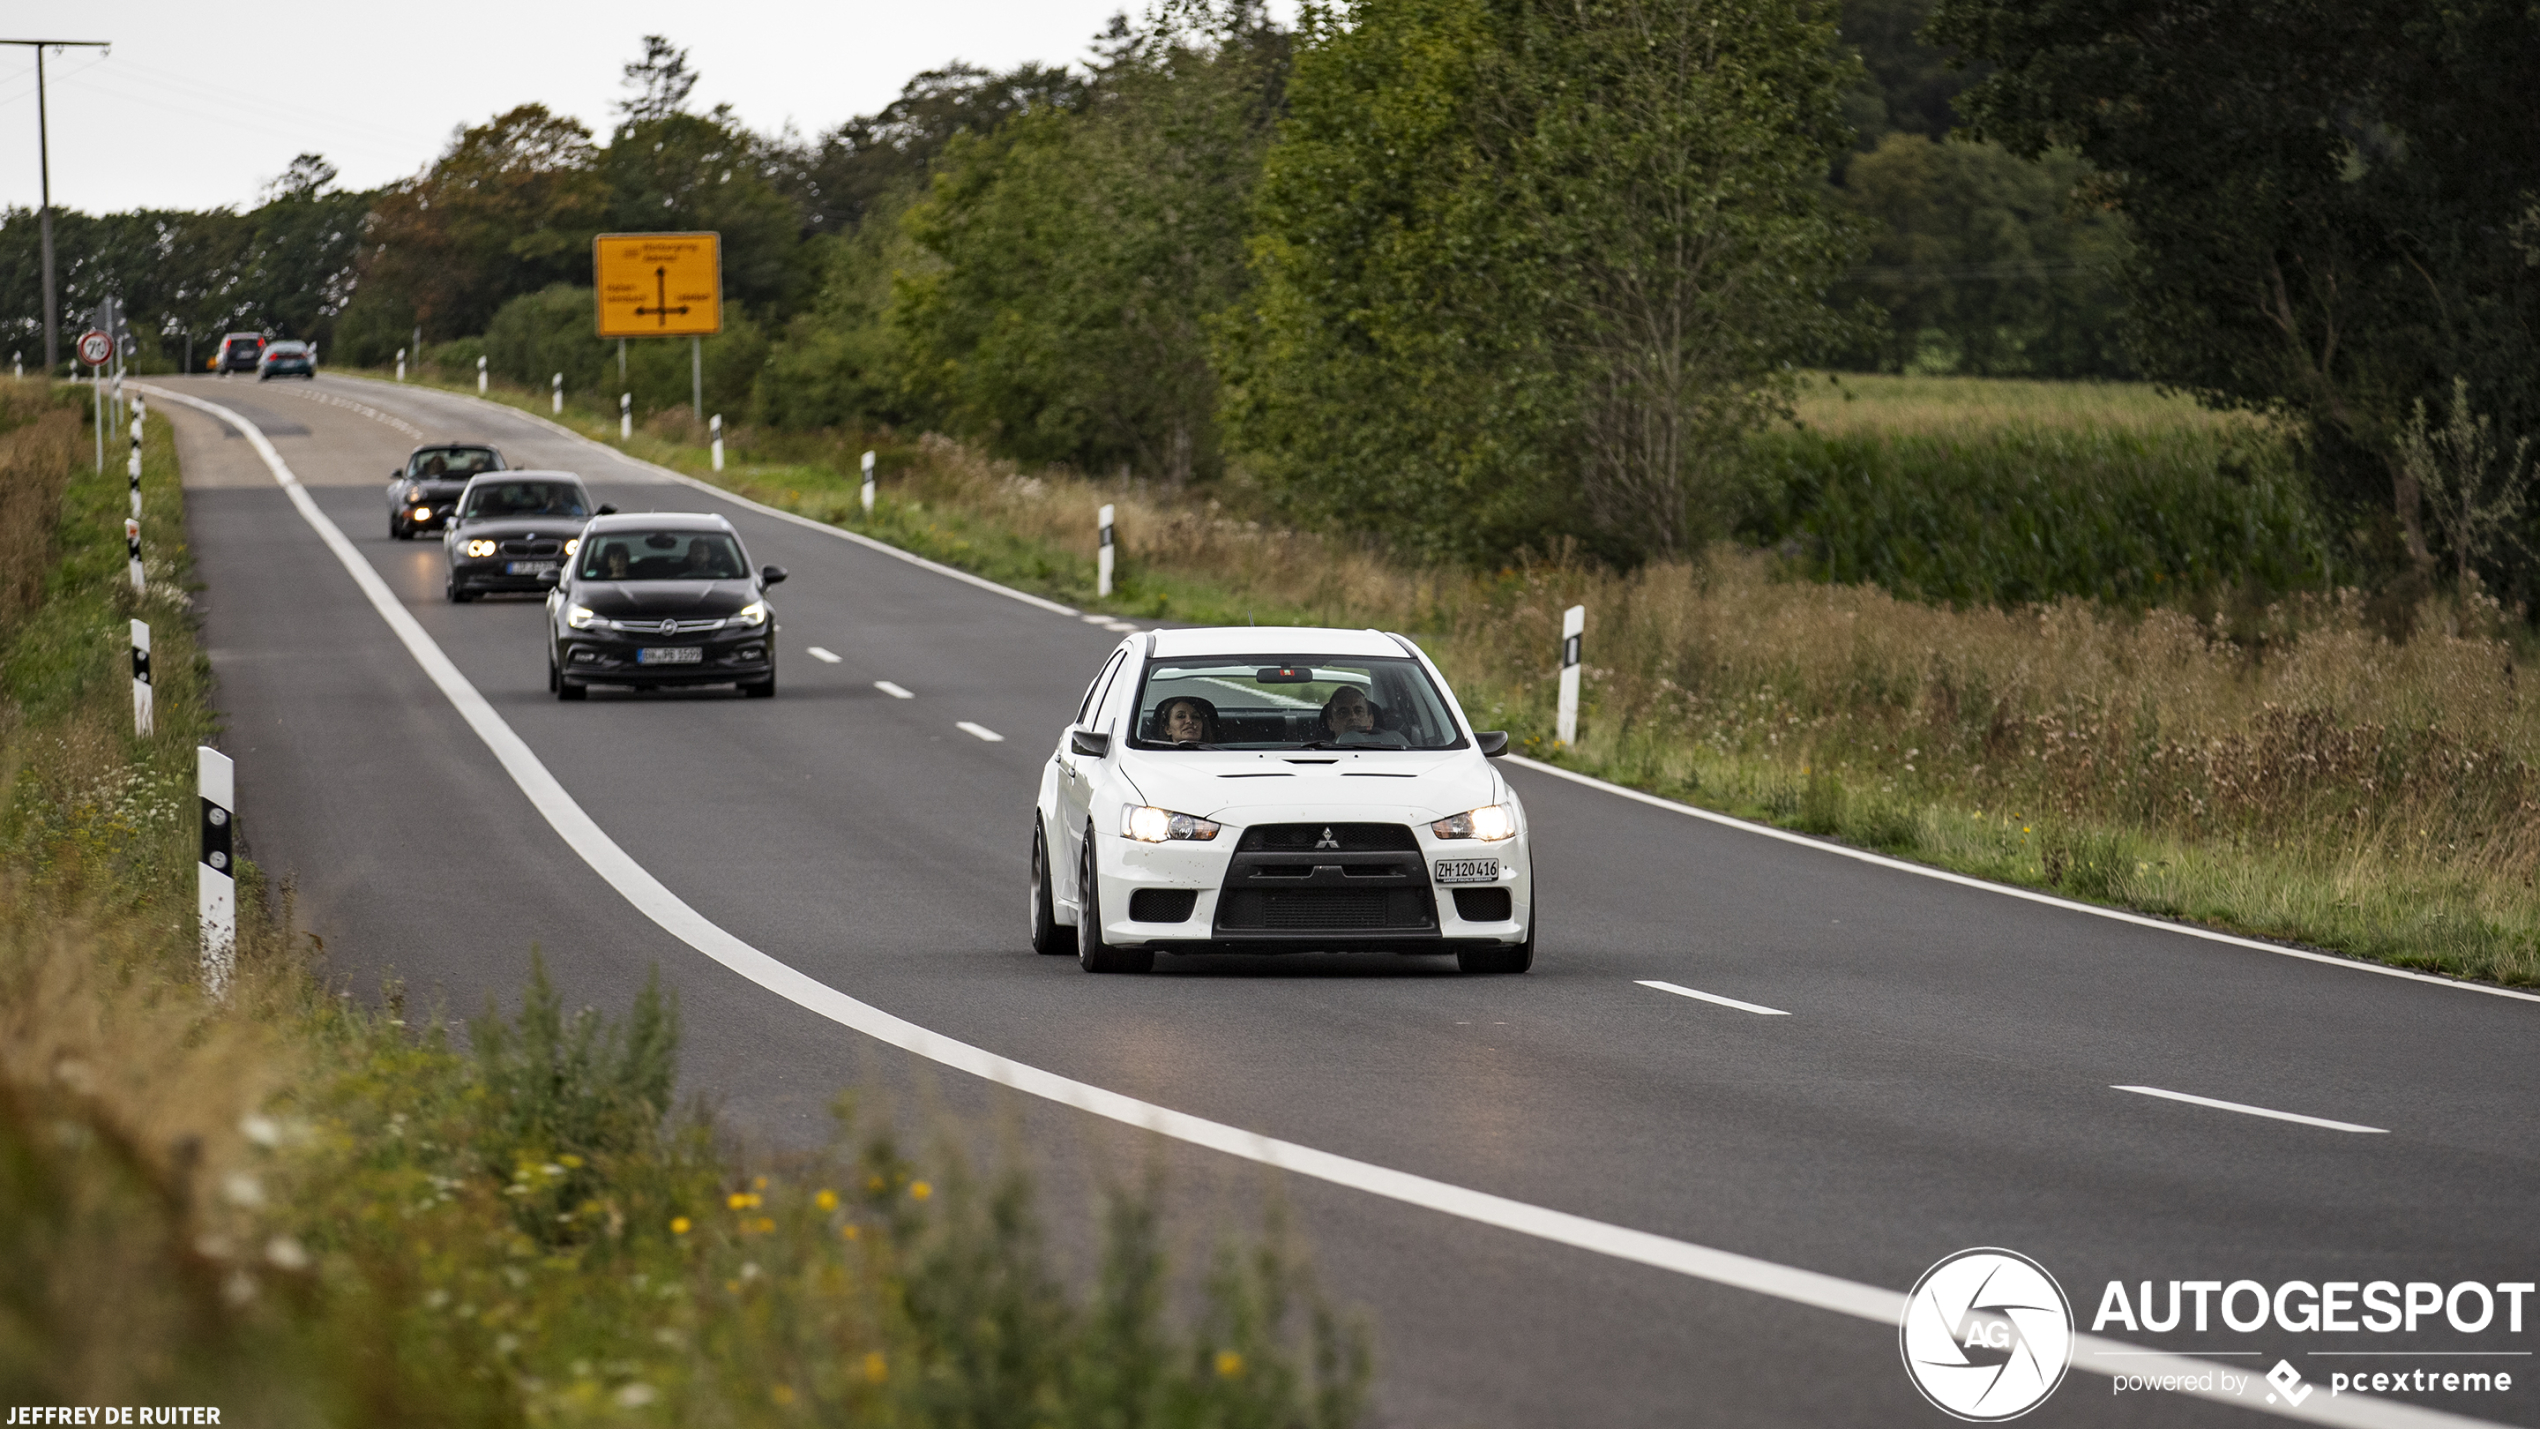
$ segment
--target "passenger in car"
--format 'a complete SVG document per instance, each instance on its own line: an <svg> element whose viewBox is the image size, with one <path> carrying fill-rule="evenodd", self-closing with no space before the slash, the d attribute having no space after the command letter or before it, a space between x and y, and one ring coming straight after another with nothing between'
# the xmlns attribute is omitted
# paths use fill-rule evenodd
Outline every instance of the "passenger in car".
<svg viewBox="0 0 2540 1429"><path fill-rule="evenodd" d="M1162 740L1175 744L1216 743L1220 740L1217 712L1209 701L1193 696L1180 696L1166 700L1157 710L1157 725Z"/></svg>

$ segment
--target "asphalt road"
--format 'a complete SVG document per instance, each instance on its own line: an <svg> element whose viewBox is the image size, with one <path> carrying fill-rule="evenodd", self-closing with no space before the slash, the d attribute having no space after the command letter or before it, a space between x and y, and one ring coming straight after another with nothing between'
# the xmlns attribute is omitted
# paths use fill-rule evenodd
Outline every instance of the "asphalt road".
<svg viewBox="0 0 2540 1429"><path fill-rule="evenodd" d="M328 377L310 385L161 379L250 419L448 657L610 836L697 912L779 961L891 1014L1022 1063L1212 1121L1543 1208L1900 1292L1945 1254L1988 1244L2034 1256L2059 1278L2085 1331L2108 1280L2514 1282L2540 1272L2540 1004L2234 947L1946 883L1709 823L1524 769L1511 771L1537 826L1542 951L1526 978L1463 978L1437 958L1162 959L1154 976L1092 978L1024 942L1026 822L1040 762L1116 633L705 494L515 413L464 397ZM573 999L620 1007L655 964L683 998L687 1079L771 1143L821 1140L835 1090L863 1078L979 1101L977 1084L841 1027L704 958L639 912L560 840L288 502L249 443L200 413L162 402L179 435L207 627L248 855L296 883L300 916L357 986L391 972L465 1010L516 993L533 943ZM1380 1423L1405 1426L1947 1423L1907 1383L1893 1328L1292 1174L1281 1187L1331 1292L1366 1308L1378 1337ZM546 694L537 600L443 603L438 542L387 539L385 477L421 437L494 440L516 465L571 468L622 509L723 510L759 561L779 563L780 696L596 694L572 706ZM2106 1332L2144 1347L2207 1352L2238 1374L2451 1364L2515 1372L2511 1393L2391 1396L2478 1418L2540 1425L2539 1303L2516 1332L2367 1335ZM1269 1172L1030 1097L1004 1097L1029 1147L1055 1165L1155 1161L1184 1199L1216 1205ZM2252 1409L2114 1389L2105 1374L2077 1373L2030 1418L2036 1424L2253 1423ZM2378 1129L2363 1135L2116 1090L2140 1085ZM2484 1351L2480 1360L2329 1359L2320 1352ZM1640 985L1654 979L1788 1013L1773 1017Z"/></svg>

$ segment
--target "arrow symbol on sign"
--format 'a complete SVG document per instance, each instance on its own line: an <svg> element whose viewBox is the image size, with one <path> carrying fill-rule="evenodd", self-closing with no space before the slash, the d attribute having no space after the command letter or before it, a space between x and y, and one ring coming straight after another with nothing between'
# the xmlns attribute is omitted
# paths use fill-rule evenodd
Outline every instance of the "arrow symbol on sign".
<svg viewBox="0 0 2540 1429"><path fill-rule="evenodd" d="M684 315L691 311L687 305L672 307L667 304L666 289L666 266L656 267L657 299L658 306L647 308L639 305L635 310L637 315L656 315L660 318L659 326L667 327L667 316L674 313Z"/></svg>

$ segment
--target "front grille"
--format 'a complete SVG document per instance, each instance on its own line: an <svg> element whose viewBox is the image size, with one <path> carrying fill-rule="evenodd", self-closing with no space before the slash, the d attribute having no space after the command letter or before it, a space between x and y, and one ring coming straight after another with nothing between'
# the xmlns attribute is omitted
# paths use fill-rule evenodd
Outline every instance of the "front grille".
<svg viewBox="0 0 2540 1429"><path fill-rule="evenodd" d="M1459 918L1473 922L1497 922L1509 920L1512 913L1512 899L1510 891L1504 888L1460 888L1453 891L1454 901Z"/></svg>
<svg viewBox="0 0 2540 1429"><path fill-rule="evenodd" d="M1197 890L1149 889L1133 890L1129 904L1129 917L1134 921L1164 923L1179 923L1188 920L1194 909Z"/></svg>
<svg viewBox="0 0 2540 1429"><path fill-rule="evenodd" d="M654 620L646 619L614 620L606 622L609 628L622 633L649 636L653 635L692 634L720 629L727 623L723 618L693 620Z"/></svg>
<svg viewBox="0 0 2540 1429"><path fill-rule="evenodd" d="M1375 889L1302 888L1290 890L1235 889L1221 898L1219 925L1229 930L1318 932L1347 931L1426 930L1431 926L1422 894L1414 889L1379 890Z"/></svg>
<svg viewBox="0 0 2540 1429"><path fill-rule="evenodd" d="M500 551L507 556L534 557L551 557L561 555L562 542L555 539L507 539L500 544Z"/></svg>
<svg viewBox="0 0 2540 1429"><path fill-rule="evenodd" d="M1410 829L1401 825L1366 823L1301 823L1258 825L1244 831L1237 852L1417 852L1418 844Z"/></svg>

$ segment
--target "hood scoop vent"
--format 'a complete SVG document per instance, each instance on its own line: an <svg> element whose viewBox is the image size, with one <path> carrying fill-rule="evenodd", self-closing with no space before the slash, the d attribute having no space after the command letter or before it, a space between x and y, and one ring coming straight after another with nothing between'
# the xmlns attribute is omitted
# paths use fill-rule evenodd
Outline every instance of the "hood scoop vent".
<svg viewBox="0 0 2540 1429"><path fill-rule="evenodd" d="M1221 774L1216 777L1228 779L1241 779L1275 777L1295 777L1291 771L1262 771L1260 772L1232 773Z"/></svg>

